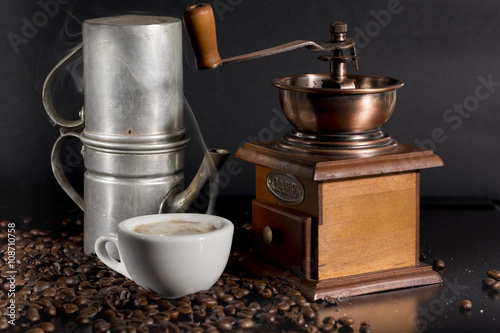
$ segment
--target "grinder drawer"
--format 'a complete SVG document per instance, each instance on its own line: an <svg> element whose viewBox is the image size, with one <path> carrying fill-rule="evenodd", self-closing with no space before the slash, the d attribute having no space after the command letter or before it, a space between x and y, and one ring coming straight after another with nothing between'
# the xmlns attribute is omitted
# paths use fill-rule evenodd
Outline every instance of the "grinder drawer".
<svg viewBox="0 0 500 333"><path fill-rule="evenodd" d="M302 213L291 210L284 209L277 205L265 203L255 199L252 204L252 218L253 252L255 256L262 260L276 265L283 269L287 270L296 275L303 276L309 279L311 278L311 232L312 218Z"/></svg>

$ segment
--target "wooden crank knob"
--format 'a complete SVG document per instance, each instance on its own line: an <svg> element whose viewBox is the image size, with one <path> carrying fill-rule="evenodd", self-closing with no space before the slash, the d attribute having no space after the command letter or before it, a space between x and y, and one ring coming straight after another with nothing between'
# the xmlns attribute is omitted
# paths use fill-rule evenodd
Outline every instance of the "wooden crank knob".
<svg viewBox="0 0 500 333"><path fill-rule="evenodd" d="M208 4L204 3L191 6L186 8L183 13L184 23L189 36L190 42L196 58L196 65L198 69L204 69L215 68L223 64L218 51L214 16L212 7Z"/></svg>

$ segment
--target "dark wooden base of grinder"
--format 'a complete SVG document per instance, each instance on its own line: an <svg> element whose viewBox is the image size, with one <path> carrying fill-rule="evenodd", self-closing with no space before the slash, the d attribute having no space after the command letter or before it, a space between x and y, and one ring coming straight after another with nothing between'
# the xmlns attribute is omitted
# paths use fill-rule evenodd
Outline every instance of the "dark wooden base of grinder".
<svg viewBox="0 0 500 333"><path fill-rule="evenodd" d="M301 291L309 298L315 299L327 296L344 297L442 282L441 277L428 266L420 264L420 223L419 219L420 169L442 166L442 160L430 150L401 143L396 143L390 151L384 150L373 156L307 154L283 151L276 141L248 143L236 153L236 157L256 164L256 197L252 205L252 256L245 257L242 263L249 271L261 276L269 275L293 278Z"/></svg>
<svg viewBox="0 0 500 333"><path fill-rule="evenodd" d="M261 261L250 255L241 255L240 262L242 268L249 272L258 276L269 276L277 278L285 278L293 282L297 289L306 297L311 300L316 300L329 296L335 298L340 298L367 294L384 291L435 284L443 282L441 276L433 270L431 266L423 263L417 266L394 269L330 279L322 280L313 280L300 277L266 262Z"/></svg>

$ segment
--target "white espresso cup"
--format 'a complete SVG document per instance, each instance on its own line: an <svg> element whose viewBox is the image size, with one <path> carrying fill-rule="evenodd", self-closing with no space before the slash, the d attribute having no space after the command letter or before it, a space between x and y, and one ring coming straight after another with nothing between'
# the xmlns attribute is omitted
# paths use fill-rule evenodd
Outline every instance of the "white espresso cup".
<svg viewBox="0 0 500 333"><path fill-rule="evenodd" d="M135 217L120 222L117 227L117 233L109 233L98 238L95 245L96 255L109 267L134 281L139 285L166 298L176 298L211 288L221 275L227 263L229 257L234 229L233 224L228 220L218 216L201 214L181 213L177 214L160 214ZM193 234L181 234L169 235L147 234L134 231L135 227L152 223L169 221L174 223L179 221L192 222L201 226L210 227L211 231ZM120 261L113 259L106 249L106 242L112 242L117 247Z"/></svg>

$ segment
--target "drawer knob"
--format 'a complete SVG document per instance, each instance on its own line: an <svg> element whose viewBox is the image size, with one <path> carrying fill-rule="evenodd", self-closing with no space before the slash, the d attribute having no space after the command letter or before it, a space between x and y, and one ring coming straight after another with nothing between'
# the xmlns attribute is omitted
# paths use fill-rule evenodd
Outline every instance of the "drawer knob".
<svg viewBox="0 0 500 333"><path fill-rule="evenodd" d="M272 229L268 226L266 226L263 230L263 238L265 243L267 244L271 244L273 240L273 233Z"/></svg>

